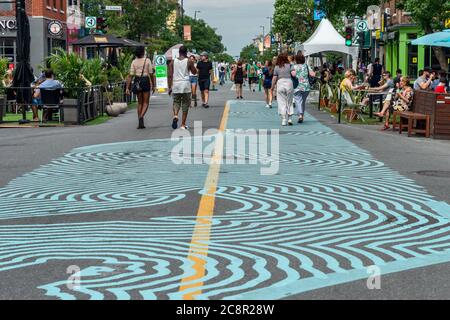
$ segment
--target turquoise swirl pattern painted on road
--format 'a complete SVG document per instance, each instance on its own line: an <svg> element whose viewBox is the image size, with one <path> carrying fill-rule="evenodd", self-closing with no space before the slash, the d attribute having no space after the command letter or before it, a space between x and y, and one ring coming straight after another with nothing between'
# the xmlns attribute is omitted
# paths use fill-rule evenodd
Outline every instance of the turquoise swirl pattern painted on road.
<svg viewBox="0 0 450 320"><path fill-rule="evenodd" d="M367 266L378 265L384 274L449 261L450 238L449 205L437 201L413 181L392 170L363 150L309 116L304 125L282 128L280 132L280 172L272 176L260 176L260 165L222 164L217 194L217 203L208 248L207 264L200 299L279 299L310 290L367 277ZM193 212L183 212L139 221L131 220L33 224L13 223L18 218L76 215L110 215L116 210L147 208L149 215L157 206L180 202L190 192L201 194L208 167L204 165L176 166L169 161L173 143L165 139L80 148L55 161L13 181L0 190L0 217L10 225L0 225L0 279L3 271L36 268L54 260L65 261L69 266L81 261L90 261L91 265L81 270L81 288L69 291L64 275L50 283L44 283L39 287L45 295L63 299L179 299L189 291L179 292L180 281L194 273L191 261L187 257L196 217ZM260 103L233 102L227 128L250 128L280 129L275 110L268 110ZM236 158L251 158L255 155L236 152Z"/></svg>

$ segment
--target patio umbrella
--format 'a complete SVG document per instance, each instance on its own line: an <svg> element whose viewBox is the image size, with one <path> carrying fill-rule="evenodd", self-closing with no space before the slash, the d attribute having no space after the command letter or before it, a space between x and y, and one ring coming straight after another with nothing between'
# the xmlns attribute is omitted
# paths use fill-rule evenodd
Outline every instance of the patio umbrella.
<svg viewBox="0 0 450 320"><path fill-rule="evenodd" d="M116 48L111 48L112 51L110 53L108 59L108 64L112 66L117 67L118 65L118 57Z"/></svg>
<svg viewBox="0 0 450 320"><path fill-rule="evenodd" d="M31 103L31 84L34 80L34 76L30 64L30 43L31 39L30 34L30 26L25 7L25 1L18 1L16 5L16 19L18 27L16 38L17 52L17 66L14 73L13 87L19 88L16 92L16 100L18 104L23 104L22 110L23 120L26 120L26 111L25 104Z"/></svg>
<svg viewBox="0 0 450 320"><path fill-rule="evenodd" d="M121 47L126 46L126 43L122 39L109 34L103 35L96 34L92 34L87 36L72 43L73 46L92 47Z"/></svg>
<svg viewBox="0 0 450 320"><path fill-rule="evenodd" d="M124 46L131 47L145 47L149 45L142 43L141 43L134 40L123 38L124 39L120 39L127 45Z"/></svg>
<svg viewBox="0 0 450 320"><path fill-rule="evenodd" d="M437 32L430 34L424 36L419 38L412 41L411 44L416 45L436 46L441 47L450 47L450 29L447 29L440 32Z"/></svg>
<svg viewBox="0 0 450 320"><path fill-rule="evenodd" d="M182 46L184 45L182 44L178 44L171 47L171 48L166 51L165 55L167 59L168 60L173 60L173 57L172 50L177 50Z"/></svg>

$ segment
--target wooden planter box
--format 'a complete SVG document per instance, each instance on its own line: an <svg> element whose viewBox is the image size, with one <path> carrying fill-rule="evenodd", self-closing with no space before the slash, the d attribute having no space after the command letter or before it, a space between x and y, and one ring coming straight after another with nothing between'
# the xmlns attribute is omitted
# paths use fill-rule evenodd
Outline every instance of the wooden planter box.
<svg viewBox="0 0 450 320"><path fill-rule="evenodd" d="M440 94L429 91L417 90L414 94L414 99L413 112L430 115L431 121L431 135L437 139L450 139L450 94Z"/></svg>

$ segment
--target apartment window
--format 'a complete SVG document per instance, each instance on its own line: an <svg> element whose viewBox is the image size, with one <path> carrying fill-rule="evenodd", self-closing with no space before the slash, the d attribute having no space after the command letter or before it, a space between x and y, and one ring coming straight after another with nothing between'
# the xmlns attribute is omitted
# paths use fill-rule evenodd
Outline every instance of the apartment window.
<svg viewBox="0 0 450 320"><path fill-rule="evenodd" d="M66 0L60 0L60 7L59 8L61 12L64 12L64 1Z"/></svg>
<svg viewBox="0 0 450 320"><path fill-rule="evenodd" d="M13 0L9 0L11 1L7 1L11 3L0 3L0 10L5 11L9 11L13 10Z"/></svg>
<svg viewBox="0 0 450 320"><path fill-rule="evenodd" d="M16 43L15 38L3 38L1 39L0 40L0 57L4 57L8 59L10 63L16 63Z"/></svg>
<svg viewBox="0 0 450 320"><path fill-rule="evenodd" d="M57 0L53 0L53 8L56 9L57 7Z"/></svg>

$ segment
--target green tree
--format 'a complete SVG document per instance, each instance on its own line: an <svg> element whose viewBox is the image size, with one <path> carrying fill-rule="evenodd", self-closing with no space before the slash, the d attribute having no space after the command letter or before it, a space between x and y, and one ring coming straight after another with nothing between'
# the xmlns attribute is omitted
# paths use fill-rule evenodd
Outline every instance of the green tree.
<svg viewBox="0 0 450 320"><path fill-rule="evenodd" d="M289 45L295 42L302 42L308 39L315 27L315 22L313 18L314 0L276 0L274 5L275 9L274 18L274 32L280 34L283 42Z"/></svg>
<svg viewBox="0 0 450 320"><path fill-rule="evenodd" d="M410 12L413 20L415 22L421 27L426 34L429 34L444 28L444 20L450 18L450 1L434 0L429 0L425 1L421 0L402 0L398 6L401 9ZM442 47L432 47L435 55L438 60L440 65L443 70L448 70L448 62L446 58L445 53Z"/></svg>
<svg viewBox="0 0 450 320"><path fill-rule="evenodd" d="M256 60L259 54L259 50L258 49L255 45L251 44L243 48L240 54L240 58L244 61L247 61Z"/></svg>
<svg viewBox="0 0 450 320"><path fill-rule="evenodd" d="M217 34L215 29L208 25L204 20L200 19L195 20L188 16L184 16L184 25L191 25L191 41L183 41L189 50L193 50L194 49L198 52L205 51L209 53L214 54L222 53L226 50L222 42L222 36Z"/></svg>
<svg viewBox="0 0 450 320"><path fill-rule="evenodd" d="M213 60L216 61L223 61L227 63L232 63L234 62L234 58L230 55L226 53L220 53L218 54L214 54L213 56Z"/></svg>
<svg viewBox="0 0 450 320"><path fill-rule="evenodd" d="M363 16L366 12L368 6L373 5L380 5L381 0L327 0L320 2L320 9L325 13L326 17L334 23L341 21L343 16Z"/></svg>

